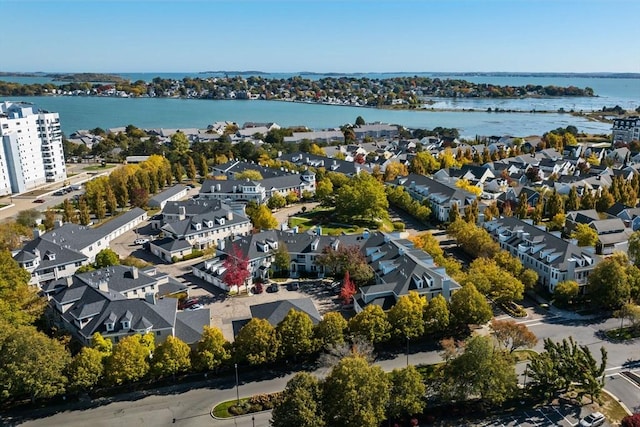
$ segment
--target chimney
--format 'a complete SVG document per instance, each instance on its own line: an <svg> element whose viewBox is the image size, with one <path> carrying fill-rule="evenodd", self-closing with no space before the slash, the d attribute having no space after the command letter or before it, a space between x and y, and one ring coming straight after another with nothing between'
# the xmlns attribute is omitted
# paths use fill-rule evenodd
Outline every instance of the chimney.
<svg viewBox="0 0 640 427"><path fill-rule="evenodd" d="M219 184L216 184L216 191L220 192L221 190L221 184L217 183Z"/></svg>
<svg viewBox="0 0 640 427"><path fill-rule="evenodd" d="M33 230L33 239L35 239L39 238L42 234L40 229L36 227Z"/></svg>
<svg viewBox="0 0 640 427"><path fill-rule="evenodd" d="M186 208L183 206L179 206L179 220L185 220L186 218Z"/></svg>
<svg viewBox="0 0 640 427"><path fill-rule="evenodd" d="M145 293L145 301L150 304L156 305L157 303L157 294L153 292L147 292L149 293Z"/></svg>
<svg viewBox="0 0 640 427"><path fill-rule="evenodd" d="M139 276L138 269L137 267L131 267L131 275L132 279L137 280Z"/></svg>
<svg viewBox="0 0 640 427"><path fill-rule="evenodd" d="M108 283L106 280L102 279L98 282L98 288L99 290L104 292L107 293L109 292Z"/></svg>
<svg viewBox="0 0 640 427"><path fill-rule="evenodd" d="M227 210L226 219L229 221L233 220L233 213L230 209L228 212Z"/></svg>
<svg viewBox="0 0 640 427"><path fill-rule="evenodd" d="M67 276L66 279L66 283L67 287L71 286L73 283L73 276Z"/></svg>

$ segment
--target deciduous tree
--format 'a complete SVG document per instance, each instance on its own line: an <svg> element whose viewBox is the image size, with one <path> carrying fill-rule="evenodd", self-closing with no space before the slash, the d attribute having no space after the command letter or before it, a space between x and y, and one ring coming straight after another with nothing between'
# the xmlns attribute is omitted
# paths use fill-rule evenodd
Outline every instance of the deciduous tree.
<svg viewBox="0 0 640 427"><path fill-rule="evenodd" d="M369 304L360 312L350 319L348 323L349 329L353 334L362 338L371 343L375 344L387 341L390 337L391 326L387 318L387 315L379 305Z"/></svg>
<svg viewBox="0 0 640 427"><path fill-rule="evenodd" d="M278 209L282 208L286 206L286 201L284 197L279 193L276 193L268 200L267 205L269 209Z"/></svg>
<svg viewBox="0 0 640 427"><path fill-rule="evenodd" d="M451 297L451 304L450 313L454 320L458 325L483 324L490 320L492 316L492 311L485 297L477 290L473 284L469 283L456 292Z"/></svg>
<svg viewBox="0 0 640 427"><path fill-rule="evenodd" d="M382 184L369 174L365 172L361 172L350 179L348 183L342 186L336 193L336 214L341 217L350 219L359 217L364 219L375 220L388 219L388 201Z"/></svg>
<svg viewBox="0 0 640 427"><path fill-rule="evenodd" d="M442 295L439 295L430 300L426 307L424 312L425 330L427 333L436 334L444 333L448 328L450 321L449 305Z"/></svg>
<svg viewBox="0 0 640 427"><path fill-rule="evenodd" d="M500 346L511 353L517 349L522 348L533 348L537 343L537 336L529 330L525 324L519 324L512 320L503 320L493 319L491 322L490 327L494 334L495 339L497 340Z"/></svg>
<svg viewBox="0 0 640 427"><path fill-rule="evenodd" d="M152 370L155 375L164 376L174 375L183 372L187 371L191 368L190 349L188 345L177 337L168 336L165 341L158 346L153 354L152 365Z"/></svg>
<svg viewBox="0 0 640 427"><path fill-rule="evenodd" d="M571 237L577 240L578 246L591 246L591 247L595 246L598 241L598 236L597 231L592 228L587 224L580 223L576 225L575 231L572 233Z"/></svg>
<svg viewBox="0 0 640 427"><path fill-rule="evenodd" d="M341 360L331 371L324 382L323 405L327 420L334 426L378 426L384 418L386 406L390 395L390 381L380 367L368 363L363 357L352 355Z"/></svg>
<svg viewBox="0 0 640 427"><path fill-rule="evenodd" d="M410 416L416 414L422 413L425 405L426 386L420 373L414 366L410 365L402 369L395 369L388 375L391 383L391 390L387 407L387 413L390 418L399 418L406 415Z"/></svg>
<svg viewBox="0 0 640 427"><path fill-rule="evenodd" d="M344 333L348 325L344 317L339 312L329 312L324 315L322 320L314 327L314 334L315 338L318 342L319 347L323 349L327 349L334 346L343 344L345 340Z"/></svg>
<svg viewBox="0 0 640 427"><path fill-rule="evenodd" d="M492 404L501 404L516 392L517 386L517 379L514 362L501 351L497 350L491 342L489 337L483 336L474 336L466 341L463 347L464 351L453 357L448 357L443 370L443 378L440 388L440 393L445 399L466 400L472 397L478 397Z"/></svg>
<svg viewBox="0 0 640 427"><path fill-rule="evenodd" d="M83 347L79 353L74 357L67 370L70 388L77 391L84 390L90 390L101 380L104 370L103 355L100 351L90 347Z"/></svg>
<svg viewBox="0 0 640 427"><path fill-rule="evenodd" d="M222 280L228 287L237 287L239 291L241 286L245 285L250 275L250 272L248 268L248 259L237 244L232 244L231 250L227 255L223 262L223 266L225 270Z"/></svg>
<svg viewBox="0 0 640 427"><path fill-rule="evenodd" d="M252 318L248 323L244 325L238 334L234 342L234 348L240 360L244 360L253 365L258 365L274 361L278 357L280 345L275 328L266 319Z"/></svg>
<svg viewBox="0 0 640 427"><path fill-rule="evenodd" d="M219 329L215 327L210 327L205 325L203 331L202 337L198 342L193 356L194 360L194 366L199 370L213 370L219 367L231 358L230 346Z"/></svg>
<svg viewBox="0 0 640 427"><path fill-rule="evenodd" d="M0 321L5 320L8 324L17 325L27 325L32 323L41 316L47 304L46 299L38 296L36 288L29 285L30 275L27 271L20 267L17 262L13 259L10 252L3 249L0 253Z"/></svg>
<svg viewBox="0 0 640 427"><path fill-rule="evenodd" d="M99 252L96 256L95 261L95 268L102 268L115 265L119 265L120 261L119 257L117 253L111 249L105 248Z"/></svg>
<svg viewBox="0 0 640 427"><path fill-rule="evenodd" d="M68 380L64 374L67 365L70 361L70 357L67 351L59 341L50 338L38 331L34 327L21 325L5 327L0 336L0 398L19 398L27 395L33 401L40 398L48 398L64 392Z"/></svg>
<svg viewBox="0 0 640 427"><path fill-rule="evenodd" d="M106 378L110 383L118 385L128 382L136 381L143 378L149 372L150 366L149 361L154 348L153 342L154 338L152 334L145 338L144 336L137 334L136 335L128 336L120 340L111 354L106 360L106 367L105 372Z"/></svg>
<svg viewBox="0 0 640 427"><path fill-rule="evenodd" d="M259 205L249 216L253 225L255 229L262 230L267 230L274 229L278 227L278 222L269 209L266 205Z"/></svg>
<svg viewBox="0 0 640 427"><path fill-rule="evenodd" d="M579 292L579 286L577 282L570 280L558 283L554 289L554 302L561 306L566 306L571 302L578 296Z"/></svg>
<svg viewBox="0 0 640 427"><path fill-rule="evenodd" d="M411 291L408 295L401 296L393 307L388 311L388 317L394 336L405 339L414 339L423 335L425 330L425 326L423 318L423 314L427 305L426 298L421 296L415 291Z"/></svg>
<svg viewBox="0 0 640 427"><path fill-rule="evenodd" d="M355 284L350 278L349 271L347 270L343 278L342 285L340 293L340 297L344 305L348 305L352 303L353 297L357 291Z"/></svg>
<svg viewBox="0 0 640 427"><path fill-rule="evenodd" d="M326 425L323 418L322 407L322 386L319 380L311 374L305 372L301 372L294 375L292 379L288 381L285 389L282 394L282 398L275 406L272 413L271 424L274 427L323 427Z"/></svg>
<svg viewBox="0 0 640 427"><path fill-rule="evenodd" d="M238 180L260 181L264 179L262 175L258 170L248 169L236 174L235 178Z"/></svg>
<svg viewBox="0 0 640 427"><path fill-rule="evenodd" d="M317 256L315 261L316 265L321 266L328 272L339 277L343 276L349 270L350 277L358 286L362 286L372 280L374 274L372 269L366 261L358 246L354 245L350 246L339 245L337 249L331 246L325 247L320 255Z"/></svg>
<svg viewBox="0 0 640 427"><path fill-rule="evenodd" d="M628 260L624 254L619 255L606 258L595 267L588 277L588 294L594 303L604 308L611 309L615 309L620 307L629 300L631 293L631 288L627 271L627 266Z"/></svg>
<svg viewBox="0 0 640 427"><path fill-rule="evenodd" d="M315 349L315 344L313 334L314 325L309 315L301 311L291 309L282 321L277 325L276 330L278 339L281 344L280 349L282 356L287 357L293 357L294 359L298 356L303 356L312 353Z"/></svg>

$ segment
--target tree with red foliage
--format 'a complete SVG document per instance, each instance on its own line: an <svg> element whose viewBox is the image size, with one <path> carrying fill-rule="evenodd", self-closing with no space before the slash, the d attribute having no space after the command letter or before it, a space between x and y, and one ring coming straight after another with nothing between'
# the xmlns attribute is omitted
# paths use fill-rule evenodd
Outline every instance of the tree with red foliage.
<svg viewBox="0 0 640 427"><path fill-rule="evenodd" d="M343 280L342 289L341 287L340 297L345 305L352 304L353 296L356 292L356 288L354 282L350 278L349 271L346 271Z"/></svg>
<svg viewBox="0 0 640 427"><path fill-rule="evenodd" d="M228 253L223 263L223 267L225 268L225 272L222 281L229 287L237 286L240 292L240 286L244 285L250 274L248 267L248 258L244 255L239 247L233 243L230 253Z"/></svg>
<svg viewBox="0 0 640 427"><path fill-rule="evenodd" d="M622 419L621 424L622 427L640 427L640 413L635 413L637 414L629 415Z"/></svg>

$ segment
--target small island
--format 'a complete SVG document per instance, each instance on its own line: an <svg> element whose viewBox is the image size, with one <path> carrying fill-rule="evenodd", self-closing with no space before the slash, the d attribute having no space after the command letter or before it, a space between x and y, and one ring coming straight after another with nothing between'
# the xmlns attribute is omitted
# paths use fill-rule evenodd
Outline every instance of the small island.
<svg viewBox="0 0 640 427"><path fill-rule="evenodd" d="M57 75L56 80L70 82L58 85L53 83L23 85L18 83L0 81L0 96L26 96L47 95L178 98L225 100L269 100L376 108L421 109L433 98L485 98L490 99L507 98L584 97L596 96L590 87L581 88L570 86L539 85L507 86L471 82L461 79L413 76L392 77L380 79L361 76L327 76L317 79L304 78L300 75L287 78L268 78L262 75L232 75L204 77L185 77L181 80L156 77L148 82L141 80L132 82L116 75L89 73Z"/></svg>

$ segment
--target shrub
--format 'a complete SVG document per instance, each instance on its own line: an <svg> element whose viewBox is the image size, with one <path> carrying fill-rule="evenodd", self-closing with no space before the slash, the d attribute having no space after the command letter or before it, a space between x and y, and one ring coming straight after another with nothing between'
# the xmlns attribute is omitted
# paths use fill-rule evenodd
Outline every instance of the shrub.
<svg viewBox="0 0 640 427"><path fill-rule="evenodd" d="M181 261L185 261L193 259L200 257L204 255L204 251L200 250L193 250L191 254L188 254L184 256L179 260Z"/></svg>
<svg viewBox="0 0 640 427"><path fill-rule="evenodd" d="M392 223L394 230L399 231L404 231L405 229L405 224L402 222L397 221Z"/></svg>

